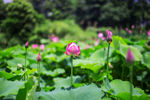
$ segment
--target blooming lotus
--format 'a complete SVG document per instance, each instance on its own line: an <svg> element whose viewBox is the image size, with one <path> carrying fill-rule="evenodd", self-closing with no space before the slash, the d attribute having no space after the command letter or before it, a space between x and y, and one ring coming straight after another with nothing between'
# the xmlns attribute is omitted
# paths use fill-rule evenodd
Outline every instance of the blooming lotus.
<svg viewBox="0 0 150 100"><path fill-rule="evenodd" d="M150 30L148 31L147 32L148 36L150 36Z"/></svg>
<svg viewBox="0 0 150 100"><path fill-rule="evenodd" d="M38 48L38 44L33 44L32 47L34 49Z"/></svg>
<svg viewBox="0 0 150 100"><path fill-rule="evenodd" d="M78 56L80 55L80 47L75 44L77 43L73 43L73 42L69 44L67 45L69 46L67 46L65 54L67 55Z"/></svg>
<svg viewBox="0 0 150 100"><path fill-rule="evenodd" d="M107 36L107 40L110 44L112 41L112 32L108 30L106 30Z"/></svg>
<svg viewBox="0 0 150 100"><path fill-rule="evenodd" d="M43 52L44 51L45 47L43 43L42 45L41 43L40 48Z"/></svg>
<svg viewBox="0 0 150 100"><path fill-rule="evenodd" d="M128 31L128 28L125 28L126 31Z"/></svg>
<svg viewBox="0 0 150 100"><path fill-rule="evenodd" d="M132 25L131 28L134 29L135 27L135 25Z"/></svg>
<svg viewBox="0 0 150 100"><path fill-rule="evenodd" d="M41 61L41 57L40 52L37 57L37 62L40 62Z"/></svg>
<svg viewBox="0 0 150 100"><path fill-rule="evenodd" d="M98 35L98 38L102 38L103 37L103 33L100 32Z"/></svg>
<svg viewBox="0 0 150 100"><path fill-rule="evenodd" d="M126 61L129 63L133 63L135 59L133 54L130 48L128 48L128 51L126 57Z"/></svg>
<svg viewBox="0 0 150 100"><path fill-rule="evenodd" d="M130 30L128 30L128 33L131 34L133 32Z"/></svg>
<svg viewBox="0 0 150 100"><path fill-rule="evenodd" d="M53 35L49 38L53 41L51 42L58 42L59 40L60 39L56 36Z"/></svg>
<svg viewBox="0 0 150 100"><path fill-rule="evenodd" d="M25 44L25 48L28 48L29 45L28 40Z"/></svg>

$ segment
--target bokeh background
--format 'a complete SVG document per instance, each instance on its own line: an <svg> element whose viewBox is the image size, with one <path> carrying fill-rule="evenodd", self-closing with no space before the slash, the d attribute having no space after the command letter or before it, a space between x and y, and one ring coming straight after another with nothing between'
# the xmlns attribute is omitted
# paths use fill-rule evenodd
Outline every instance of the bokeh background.
<svg viewBox="0 0 150 100"><path fill-rule="evenodd" d="M12 46L18 44L24 44L27 40L31 43L38 43L47 39L52 35L58 36L61 39L83 41L96 40L98 32L103 32L107 29L111 30L114 35L119 35L123 37L127 37L133 40L137 40L142 39L147 37L147 32L150 28L150 0L0 0L0 41L1 47L7 47Z"/></svg>

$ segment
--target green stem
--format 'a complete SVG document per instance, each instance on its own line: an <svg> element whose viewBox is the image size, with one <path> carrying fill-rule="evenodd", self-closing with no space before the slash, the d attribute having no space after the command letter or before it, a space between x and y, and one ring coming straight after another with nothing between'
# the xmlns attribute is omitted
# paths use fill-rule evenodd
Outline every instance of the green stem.
<svg viewBox="0 0 150 100"><path fill-rule="evenodd" d="M132 90L133 92L132 88L133 78L133 66L129 66L130 68L130 84L131 82L130 87L130 100L132 100Z"/></svg>
<svg viewBox="0 0 150 100"><path fill-rule="evenodd" d="M37 64L38 68L37 66L38 74L38 85L40 88L40 62L38 62Z"/></svg>
<svg viewBox="0 0 150 100"><path fill-rule="evenodd" d="M107 59L106 67L107 71L107 79L110 79L108 78L109 72L109 67L108 62L109 64L109 54L110 44L110 42L108 46Z"/></svg>
<svg viewBox="0 0 150 100"><path fill-rule="evenodd" d="M73 85L73 56L71 56L71 88Z"/></svg>

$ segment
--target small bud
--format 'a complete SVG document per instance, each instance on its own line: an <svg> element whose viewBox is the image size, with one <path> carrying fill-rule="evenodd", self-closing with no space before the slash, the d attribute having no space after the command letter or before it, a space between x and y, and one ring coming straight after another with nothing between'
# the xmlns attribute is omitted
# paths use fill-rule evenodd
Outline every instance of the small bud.
<svg viewBox="0 0 150 100"><path fill-rule="evenodd" d="M147 32L148 36L150 36L150 30L148 31Z"/></svg>
<svg viewBox="0 0 150 100"><path fill-rule="evenodd" d="M110 43L112 42L112 32L108 30L106 30L107 36L107 42Z"/></svg>
<svg viewBox="0 0 150 100"><path fill-rule="evenodd" d="M126 59L127 63L133 63L135 60L134 56L130 48L128 48L128 53L127 51Z"/></svg>
<svg viewBox="0 0 150 100"><path fill-rule="evenodd" d="M25 44L25 48L28 48L29 45L28 40Z"/></svg>
<svg viewBox="0 0 150 100"><path fill-rule="evenodd" d="M32 47L34 49L38 48L38 44L33 44Z"/></svg>
<svg viewBox="0 0 150 100"><path fill-rule="evenodd" d="M37 62L40 62L41 61L41 57L40 52L37 57Z"/></svg>

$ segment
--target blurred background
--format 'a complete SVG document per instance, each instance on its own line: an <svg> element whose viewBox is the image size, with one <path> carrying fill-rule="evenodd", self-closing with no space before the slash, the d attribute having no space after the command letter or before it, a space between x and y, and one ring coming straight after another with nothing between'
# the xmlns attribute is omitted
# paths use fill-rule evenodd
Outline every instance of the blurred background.
<svg viewBox="0 0 150 100"><path fill-rule="evenodd" d="M114 35L118 35L123 37L127 37L135 41L146 38L148 30L150 30L150 0L0 0L0 47L7 47L12 46L18 44L23 44L27 41L34 43L40 43L41 41L45 41L51 37L52 35L56 36L61 39L69 40L86 41L93 40L97 39L97 33L101 32L105 33L106 29L108 29L112 31Z"/></svg>

